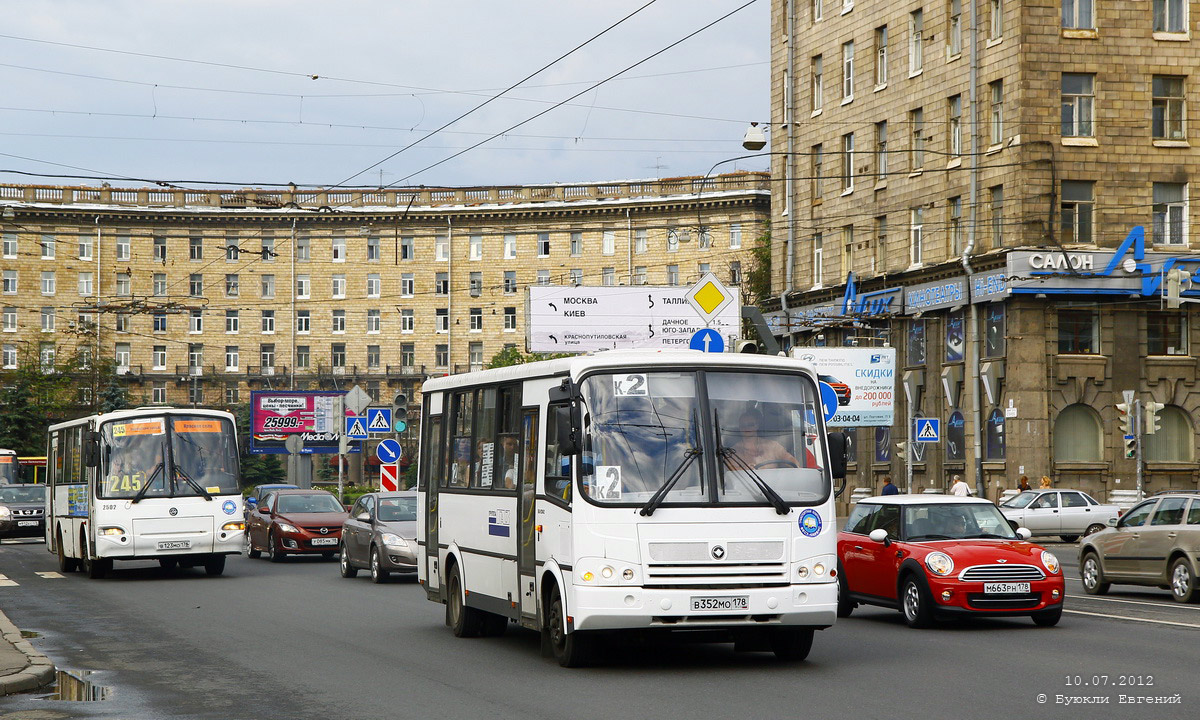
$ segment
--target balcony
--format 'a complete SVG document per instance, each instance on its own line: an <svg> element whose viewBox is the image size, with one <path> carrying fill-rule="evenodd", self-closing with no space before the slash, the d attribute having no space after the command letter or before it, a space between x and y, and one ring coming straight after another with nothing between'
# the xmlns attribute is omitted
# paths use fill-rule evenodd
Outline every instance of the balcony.
<svg viewBox="0 0 1200 720"><path fill-rule="evenodd" d="M288 369L286 366L274 365L251 365L246 367L246 375L249 380L261 378L271 378L288 376Z"/></svg>
<svg viewBox="0 0 1200 720"><path fill-rule="evenodd" d="M430 376L425 365L387 365L384 373L389 384L394 384L404 380L413 380L422 381Z"/></svg>
<svg viewBox="0 0 1200 720"><path fill-rule="evenodd" d="M132 379L139 379L143 374L143 366L139 364L125 364L115 366L115 375Z"/></svg>
<svg viewBox="0 0 1200 720"><path fill-rule="evenodd" d="M217 374L215 365L198 365L176 365L174 374L179 377L180 381L185 381L189 379L198 379L206 377L213 377Z"/></svg>

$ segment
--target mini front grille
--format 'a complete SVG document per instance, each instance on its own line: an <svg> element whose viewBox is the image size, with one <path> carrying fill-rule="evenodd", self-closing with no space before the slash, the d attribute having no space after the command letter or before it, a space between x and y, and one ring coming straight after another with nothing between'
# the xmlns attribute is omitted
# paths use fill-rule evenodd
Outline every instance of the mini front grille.
<svg viewBox="0 0 1200 720"><path fill-rule="evenodd" d="M1033 581L1045 579L1045 573L1034 565L1023 565L995 564L968 567L959 574L959 580L973 582Z"/></svg>
<svg viewBox="0 0 1200 720"><path fill-rule="evenodd" d="M992 595L977 593L969 593L967 597L968 603L971 607L978 609L1011 610L1027 609L1035 607L1040 603L1040 595L1036 593L1003 595Z"/></svg>

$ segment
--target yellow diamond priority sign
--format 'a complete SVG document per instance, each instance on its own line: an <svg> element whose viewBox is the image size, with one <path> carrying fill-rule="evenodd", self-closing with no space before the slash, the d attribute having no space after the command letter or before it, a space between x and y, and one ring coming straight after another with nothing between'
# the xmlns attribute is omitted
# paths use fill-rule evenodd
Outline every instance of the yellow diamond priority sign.
<svg viewBox="0 0 1200 720"><path fill-rule="evenodd" d="M721 283L713 273L707 273L688 291L685 297L688 302L705 321L709 322L729 304L736 299L736 293L732 292Z"/></svg>

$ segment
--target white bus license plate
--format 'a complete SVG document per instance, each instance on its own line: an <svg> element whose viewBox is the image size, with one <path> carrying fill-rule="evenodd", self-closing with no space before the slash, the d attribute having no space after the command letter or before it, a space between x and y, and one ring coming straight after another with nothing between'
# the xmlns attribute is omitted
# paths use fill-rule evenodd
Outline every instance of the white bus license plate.
<svg viewBox="0 0 1200 720"><path fill-rule="evenodd" d="M744 611L749 609L748 596L734 596L700 597L692 596L691 601L691 611Z"/></svg>
<svg viewBox="0 0 1200 720"><path fill-rule="evenodd" d="M36 520L23 520L16 522L19 527L37 526L41 522Z"/></svg>
<svg viewBox="0 0 1200 720"><path fill-rule="evenodd" d="M168 550L191 549L191 542L186 540L180 541L161 541L157 543L158 550Z"/></svg>
<svg viewBox="0 0 1200 720"><path fill-rule="evenodd" d="M331 537L326 537L322 538L314 538L310 541L312 546L320 546L337 545L339 539Z"/></svg>
<svg viewBox="0 0 1200 720"><path fill-rule="evenodd" d="M984 594L1005 594L1030 593L1030 583L1006 582L995 582L993 583L984 583Z"/></svg>

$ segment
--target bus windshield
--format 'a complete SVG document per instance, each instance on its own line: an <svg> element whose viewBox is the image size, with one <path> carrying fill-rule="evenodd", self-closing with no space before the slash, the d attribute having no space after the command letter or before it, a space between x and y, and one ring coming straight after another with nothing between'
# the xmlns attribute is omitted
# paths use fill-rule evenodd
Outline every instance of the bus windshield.
<svg viewBox="0 0 1200 720"><path fill-rule="evenodd" d="M824 501L829 492L815 411L817 407L815 386L810 379L794 374L712 370L704 372L657 372L592 375L582 383L586 408L584 446L580 465L581 491L591 500L601 503L642 505L674 477L671 487L661 496L660 504L766 504L770 502L813 503ZM698 399L708 394L708 418L704 417ZM717 458L715 468L707 458Z"/></svg>
<svg viewBox="0 0 1200 720"><path fill-rule="evenodd" d="M6 451L0 454L0 485L7 484L11 484L17 482L17 459L15 454L8 454L12 451Z"/></svg>
<svg viewBox="0 0 1200 720"><path fill-rule="evenodd" d="M103 444L102 471L103 480L98 496L108 498L200 496L201 489L211 495L238 493L237 459L233 428L226 418L171 415L132 418L105 423L100 430ZM168 466L168 438L173 465Z"/></svg>

